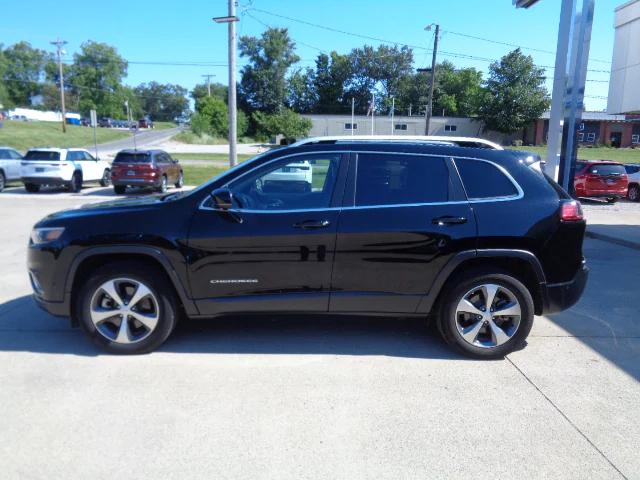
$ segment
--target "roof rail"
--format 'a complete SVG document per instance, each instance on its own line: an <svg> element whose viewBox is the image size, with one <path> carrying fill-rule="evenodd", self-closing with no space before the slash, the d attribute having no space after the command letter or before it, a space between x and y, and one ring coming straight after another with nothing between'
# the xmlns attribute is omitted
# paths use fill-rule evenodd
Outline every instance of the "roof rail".
<svg viewBox="0 0 640 480"><path fill-rule="evenodd" d="M484 148L488 148L496 150L503 150L503 147L493 142L481 138L471 137L443 136L420 136L398 135L342 135L340 136L329 136L311 137L294 142L291 146L297 146L326 143L353 142L398 142L413 143L420 142L439 145L446 145L469 146L470 143L481 144Z"/></svg>

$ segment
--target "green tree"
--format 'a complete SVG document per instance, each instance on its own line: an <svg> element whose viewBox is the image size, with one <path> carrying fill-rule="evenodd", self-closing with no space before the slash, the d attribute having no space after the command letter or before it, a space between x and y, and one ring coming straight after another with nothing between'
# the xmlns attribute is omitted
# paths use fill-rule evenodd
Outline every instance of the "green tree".
<svg viewBox="0 0 640 480"><path fill-rule="evenodd" d="M480 108L480 116L484 122L486 128L506 133L514 133L524 128L532 122L540 117L549 106L549 96L544 84L544 69L535 66L532 57L522 53L519 48L502 57L499 62L492 63L489 68L489 77L486 83L486 93L483 104Z"/></svg>
<svg viewBox="0 0 640 480"><path fill-rule="evenodd" d="M5 78L7 73L8 67L6 57L5 57L2 44L0 44L0 103L3 107L1 108L9 108L13 106L13 104L10 100Z"/></svg>
<svg viewBox="0 0 640 480"><path fill-rule="evenodd" d="M256 124L256 131L258 136L267 137L274 137L277 135L282 135L288 139L293 139L307 136L312 126L312 121L287 108L283 108L279 113L273 114L267 114L263 112L257 111L253 113L253 119Z"/></svg>
<svg viewBox="0 0 640 480"><path fill-rule="evenodd" d="M3 51L4 75L3 73L4 85L8 99L8 103L18 106L28 106L30 103L30 97L40 93L41 89L41 82L43 79L45 66L51 59L51 55L45 51L31 47L28 42L23 41L15 44L7 48Z"/></svg>
<svg viewBox="0 0 640 480"><path fill-rule="evenodd" d="M205 97L200 100L198 107L198 113L207 120L209 127L209 134L220 137L227 138L229 125L228 120L228 111L227 106L222 99L211 96L213 97Z"/></svg>
<svg viewBox="0 0 640 480"><path fill-rule="evenodd" d="M314 71L309 68L304 69L297 69L288 77L288 96L287 103L288 107L299 113L309 113L313 112L318 102L316 91L314 87Z"/></svg>
<svg viewBox="0 0 640 480"><path fill-rule="evenodd" d="M81 45L81 52L74 55L74 61L67 78L70 90L80 97L79 108L84 115L88 115L90 109L97 109L99 116L121 117L123 106L121 102L122 96L117 94L121 86L122 80L127 74L127 62L120 56L115 48L107 44L91 41L87 41Z"/></svg>
<svg viewBox="0 0 640 480"><path fill-rule="evenodd" d="M347 55L341 55L333 51L328 55L323 53L317 56L315 73L312 77L312 84L315 90L316 102L315 113L343 113L349 110L351 99L346 93L346 89L350 83L353 72L351 58Z"/></svg>
<svg viewBox="0 0 640 480"><path fill-rule="evenodd" d="M173 84L161 84L154 81L141 84L135 88L135 92L138 98L144 114L149 115L153 120L162 121L171 121L182 114L187 110L189 103L187 97L188 91L184 87Z"/></svg>
<svg viewBox="0 0 640 480"><path fill-rule="evenodd" d="M287 89L286 74L291 65L299 61L299 57L295 54L295 45L288 35L288 30L284 28L268 28L260 38L245 36L241 37L238 44L240 56L248 58L249 63L243 67L241 74L240 91L241 101L251 110L258 110L268 113L278 112L285 104L287 97Z"/></svg>
<svg viewBox="0 0 640 480"><path fill-rule="evenodd" d="M210 83L211 96L219 98L226 103L228 102L228 86L218 83ZM206 84L198 84L191 90L190 95L197 107L198 100L208 96L208 89Z"/></svg>

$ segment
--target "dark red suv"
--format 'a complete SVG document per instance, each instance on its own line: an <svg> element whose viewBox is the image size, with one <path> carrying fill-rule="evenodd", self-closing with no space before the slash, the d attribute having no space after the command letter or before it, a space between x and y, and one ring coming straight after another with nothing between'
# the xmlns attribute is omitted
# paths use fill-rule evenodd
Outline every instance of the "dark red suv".
<svg viewBox="0 0 640 480"><path fill-rule="evenodd" d="M574 183L575 190L578 197L595 197L606 198L608 202L613 203L619 199L626 196L628 185L628 179L625 168L622 164L610 161L600 161L596 162L577 162Z"/></svg>
<svg viewBox="0 0 640 480"><path fill-rule="evenodd" d="M183 171L177 160L172 159L169 154L161 150L122 150L116 156L112 164L111 177L114 188L115 194L123 194L128 186L150 187L160 192L166 192L169 184L173 184L177 188L181 188L183 184Z"/></svg>

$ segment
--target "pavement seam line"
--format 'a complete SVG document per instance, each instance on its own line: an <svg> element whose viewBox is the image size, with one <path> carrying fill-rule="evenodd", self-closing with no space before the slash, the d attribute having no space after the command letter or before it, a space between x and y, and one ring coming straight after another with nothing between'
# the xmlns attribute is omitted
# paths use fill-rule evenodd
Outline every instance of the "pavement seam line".
<svg viewBox="0 0 640 480"><path fill-rule="evenodd" d="M604 453L601 449L597 447L581 429L557 406L526 374L507 356L505 358L539 393L571 426L579 435L583 437L600 456L625 480L629 479Z"/></svg>

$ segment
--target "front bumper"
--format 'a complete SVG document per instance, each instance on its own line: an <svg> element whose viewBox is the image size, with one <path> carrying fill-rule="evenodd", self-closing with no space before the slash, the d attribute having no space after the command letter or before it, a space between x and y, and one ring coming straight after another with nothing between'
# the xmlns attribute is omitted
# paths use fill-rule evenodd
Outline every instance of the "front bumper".
<svg viewBox="0 0 640 480"><path fill-rule="evenodd" d="M582 295L586 286L588 280L589 270L584 261L582 265L572 281L554 284L547 284L543 289L543 302L544 300L543 315L557 313L570 308L578 302Z"/></svg>
<svg viewBox="0 0 640 480"><path fill-rule="evenodd" d="M34 293L32 296L36 304L42 309L48 313L54 316L59 317L70 317L70 308L68 302L64 301L60 302L56 302L45 300L41 297Z"/></svg>

